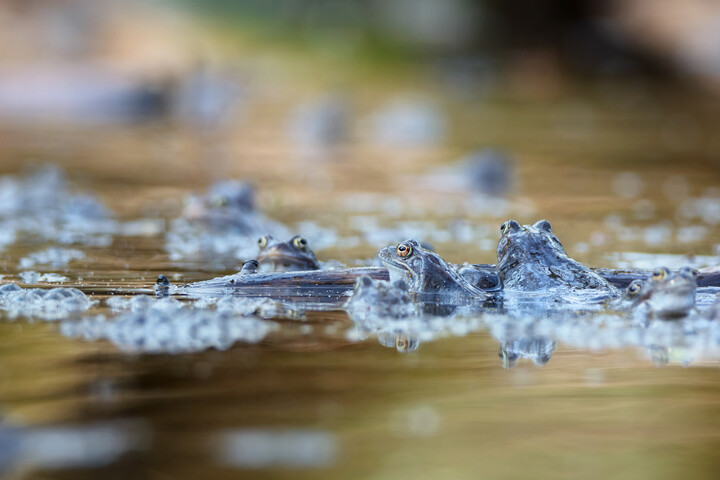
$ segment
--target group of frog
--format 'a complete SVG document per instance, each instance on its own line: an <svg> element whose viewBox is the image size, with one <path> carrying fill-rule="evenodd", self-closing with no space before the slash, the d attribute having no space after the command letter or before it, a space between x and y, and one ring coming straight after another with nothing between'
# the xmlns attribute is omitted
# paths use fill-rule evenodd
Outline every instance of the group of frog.
<svg viewBox="0 0 720 480"><path fill-rule="evenodd" d="M354 304L374 305L377 312L392 312L396 304L411 301L415 298L430 295L443 301L460 298L482 301L498 296L583 294L586 298L605 303L610 309L642 311L645 317L666 319L681 318L694 311L698 272L688 266L672 273L668 268L659 268L648 277L648 272L628 272L623 274L610 270L593 270L569 257L547 220L541 220L531 225L520 225L516 220L509 220L501 225L496 265L452 264L445 261L429 246L411 239L381 249L377 255L388 273L371 277L362 276L362 269L346 269L339 274L356 279L354 291L346 306L351 309ZM271 235L263 235L257 242L259 251L256 259L246 261L238 274L218 279L234 289L242 288L246 280L259 273L305 271L323 271L323 267L314 254L307 240L298 234L285 241ZM198 218L198 211L208 212L205 222L213 222L218 218L225 225L230 217L246 231L256 231L263 221L255 212L251 193L245 188L238 190L236 201L214 201L199 210L200 203L191 204L191 214ZM235 203L243 214L230 216L226 213ZM167 278L161 275L158 280L158 287L169 285ZM314 277L308 274L301 280L312 286ZM243 223L251 212L252 225ZM712 308L709 314L720 309ZM269 286L273 286L271 276Z"/></svg>

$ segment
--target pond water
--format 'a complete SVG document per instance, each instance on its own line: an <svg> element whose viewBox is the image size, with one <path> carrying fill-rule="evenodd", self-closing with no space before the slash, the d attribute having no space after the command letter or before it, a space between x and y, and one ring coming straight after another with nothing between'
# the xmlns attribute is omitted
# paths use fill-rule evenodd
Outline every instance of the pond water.
<svg viewBox="0 0 720 480"><path fill-rule="evenodd" d="M11 478L409 478L714 478L720 473L720 369L720 337L712 324L694 332L628 326L621 317L567 307L562 315L529 313L511 320L492 310L390 325L357 325L343 310L294 311L268 304L259 311L237 299L146 298L159 273L179 284L232 273L255 251L255 241L184 230L178 221L185 197L225 178L253 180L261 212L308 239L319 259L354 266L371 264L379 248L412 237L429 243L449 262L494 263L500 224L511 217L527 224L546 217L572 257L595 267L717 266L720 228L720 117L712 99L639 85L599 85L538 98L432 89L428 97L348 91L343 108L327 108L308 91L287 88L250 97L235 122L217 125L74 126L6 124L0 128L0 159L6 176L0 181L2 281L28 288L77 287L89 297L78 302L61 293L55 303L30 298L4 306L0 328L0 472ZM478 148L498 150L508 189L492 197L461 160ZM700 295L702 309L714 300L716 289Z"/></svg>

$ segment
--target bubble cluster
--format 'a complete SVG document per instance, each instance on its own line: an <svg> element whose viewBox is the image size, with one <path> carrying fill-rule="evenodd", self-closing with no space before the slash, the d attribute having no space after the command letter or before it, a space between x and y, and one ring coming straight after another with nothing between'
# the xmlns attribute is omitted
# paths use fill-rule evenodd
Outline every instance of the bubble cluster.
<svg viewBox="0 0 720 480"><path fill-rule="evenodd" d="M58 320L79 313L87 311L95 302L91 300L80 290L73 288L64 288L42 289L38 288L24 289L12 283L0 286L0 310L4 311L9 318L24 317L48 320Z"/></svg>

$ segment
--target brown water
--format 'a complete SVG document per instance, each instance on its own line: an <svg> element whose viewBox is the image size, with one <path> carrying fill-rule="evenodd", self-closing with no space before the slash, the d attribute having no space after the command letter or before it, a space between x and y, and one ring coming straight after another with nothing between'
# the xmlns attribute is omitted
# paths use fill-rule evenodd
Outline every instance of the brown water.
<svg viewBox="0 0 720 480"><path fill-rule="evenodd" d="M643 347L583 349L559 341L550 361L542 367L522 358L514 369L503 369L497 340L482 326L428 341L407 354L383 346L372 334L364 341L347 335L354 327L344 312L309 314L305 321L277 320L278 327L257 344L237 343L225 351L210 350L189 354L128 354L107 341L87 341L60 335L57 323L19 319L0 322L0 410L8 424L27 429L25 452L5 474L10 478L355 478L716 478L720 471L720 380L717 357L689 358L672 351L664 368L657 368ZM317 256L350 264L371 257L386 243L403 239L398 229L410 221L429 222L418 227L448 261L494 262L499 223L510 217L526 223L546 217L573 257L595 266L620 266L617 251L715 256L719 229L712 219L677 213L682 202L702 197L705 205L718 201L720 146L715 138L720 124L715 101L648 88L600 86L539 100L506 95L460 99L436 90L431 97L448 116L446 140L439 145L397 148L376 146L359 132L321 160L300 157L285 133L285 115L305 92L287 91L254 97L243 120L234 126L202 133L181 126L72 128L4 126L0 154L4 170L10 174L29 162L63 165L76 191L95 192L122 220L177 217L183 196L222 178L253 178L264 213L291 226L305 220L315 223L307 237L323 237L316 227L330 228L338 238ZM66 268L34 267L36 271L60 273L101 303L88 312L110 314L104 299L150 287L159 273L176 274L175 281L191 282L235 270L238 261L169 260L163 235L116 236L109 247L74 246L87 254ZM427 174L479 145L504 148L516 162L516 180L505 204L470 199L469 192L428 189ZM59 465L46 458L64 442L42 443L42 434L69 427L87 448L87 429L107 427L96 443L120 441L119 454L104 461ZM15 243L3 251L3 282L17 281L19 259L50 244ZM359 90L354 97L355 118L364 118L380 100ZM387 229L388 242L368 240L367 231ZM668 257L622 257L662 264ZM458 234L458 223L472 233Z"/></svg>

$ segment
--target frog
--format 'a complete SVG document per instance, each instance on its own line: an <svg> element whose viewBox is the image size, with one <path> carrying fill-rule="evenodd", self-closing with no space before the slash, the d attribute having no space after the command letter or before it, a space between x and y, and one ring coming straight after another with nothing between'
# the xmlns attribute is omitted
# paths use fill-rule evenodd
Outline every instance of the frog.
<svg viewBox="0 0 720 480"><path fill-rule="evenodd" d="M597 290L609 296L616 296L620 293L611 283L579 262L569 257L561 243L553 232L550 222L543 219L531 225L521 226L516 220L509 220L501 225L501 236L497 248L497 264L496 269L505 290L528 291L562 291Z"/></svg>
<svg viewBox="0 0 720 480"><path fill-rule="evenodd" d="M241 228L241 218L248 214L254 214L256 210L254 188L248 183L232 180L227 180L213 184L204 195L194 195L187 197L182 216L190 221L203 224L212 227L223 227L236 224Z"/></svg>
<svg viewBox="0 0 720 480"><path fill-rule="evenodd" d="M240 275L250 275L258 273L259 267L259 261L255 259L251 259L244 262L243 263L239 272Z"/></svg>
<svg viewBox="0 0 720 480"><path fill-rule="evenodd" d="M455 265L455 268L459 275L461 276L471 284L485 291L498 291L502 290L502 284L498 275L493 266L490 266L482 264L471 264L465 263L461 265Z"/></svg>
<svg viewBox="0 0 720 480"><path fill-rule="evenodd" d="M396 245L387 246L380 250L378 255L382 263L388 269L390 281L403 280L408 286L411 293L421 294L426 293L473 297L483 299L490 298L489 294L475 286L457 272L455 267L445 262L438 254L423 248L417 240L409 239Z"/></svg>
<svg viewBox="0 0 720 480"><path fill-rule="evenodd" d="M286 231L285 227L265 217L257 208L255 198L255 191L252 185L243 181L231 180L225 180L213 184L204 195L191 195L186 200L182 215L183 219L192 225L211 230L215 235L219 232L235 234L245 236L258 236L267 232L280 233Z"/></svg>
<svg viewBox="0 0 720 480"><path fill-rule="evenodd" d="M258 239L259 252L257 258L261 272L278 272L319 270L321 265L310 248L306 239L300 235L295 235L287 241L280 241L271 235L265 235Z"/></svg>
<svg viewBox="0 0 720 480"><path fill-rule="evenodd" d="M690 267L684 267L674 273L665 267L656 268L648 280L633 280L622 295L623 305L639 315L663 319L677 319L685 317L694 311L697 286L697 270Z"/></svg>

